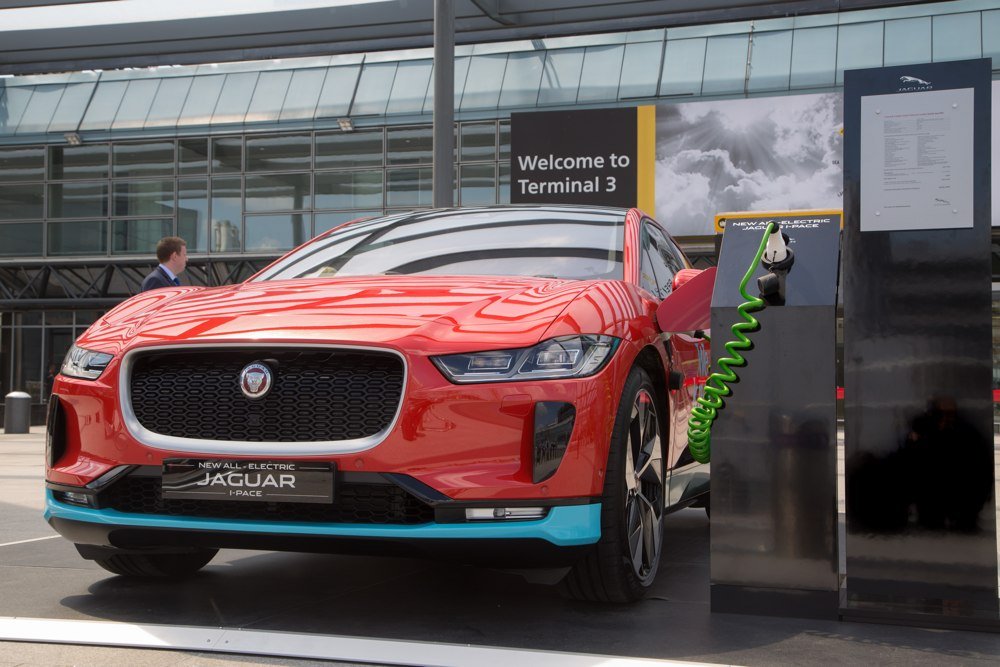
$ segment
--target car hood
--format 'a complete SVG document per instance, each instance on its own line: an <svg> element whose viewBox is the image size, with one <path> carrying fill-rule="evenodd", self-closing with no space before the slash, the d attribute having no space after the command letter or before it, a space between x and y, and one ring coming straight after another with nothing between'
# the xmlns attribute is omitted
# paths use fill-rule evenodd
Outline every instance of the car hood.
<svg viewBox="0 0 1000 667"><path fill-rule="evenodd" d="M78 342L82 346L113 353L135 346L195 343L279 341L403 344L409 349L464 351L492 347L522 347L539 342L550 324L589 283L584 281L484 276L373 276L363 277L256 282L218 288L166 288L137 295L114 310L92 327Z"/></svg>

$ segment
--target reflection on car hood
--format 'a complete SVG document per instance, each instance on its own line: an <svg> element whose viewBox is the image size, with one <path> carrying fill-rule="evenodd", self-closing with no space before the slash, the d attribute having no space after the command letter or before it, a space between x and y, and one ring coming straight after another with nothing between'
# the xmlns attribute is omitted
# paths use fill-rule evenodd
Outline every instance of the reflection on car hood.
<svg viewBox="0 0 1000 667"><path fill-rule="evenodd" d="M136 345L166 345L213 341L228 342L280 341L406 344L407 349L432 351L443 348L455 351L531 345L540 340L550 324L589 283L585 281L486 276L373 276L365 277L258 282L212 289L190 288L167 288L140 294L108 314L80 339L80 346L115 353Z"/></svg>

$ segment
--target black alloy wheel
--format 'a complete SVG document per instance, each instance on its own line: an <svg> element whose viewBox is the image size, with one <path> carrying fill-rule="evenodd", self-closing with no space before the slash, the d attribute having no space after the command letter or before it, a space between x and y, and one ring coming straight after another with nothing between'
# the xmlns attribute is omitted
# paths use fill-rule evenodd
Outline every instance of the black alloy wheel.
<svg viewBox="0 0 1000 667"><path fill-rule="evenodd" d="M665 470L660 416L654 388L648 375L642 368L632 368L624 387L613 430L602 500L601 539L587 557L574 566L563 581L564 591L573 598L604 602L631 602L643 597L655 580L662 552L665 482Z"/></svg>

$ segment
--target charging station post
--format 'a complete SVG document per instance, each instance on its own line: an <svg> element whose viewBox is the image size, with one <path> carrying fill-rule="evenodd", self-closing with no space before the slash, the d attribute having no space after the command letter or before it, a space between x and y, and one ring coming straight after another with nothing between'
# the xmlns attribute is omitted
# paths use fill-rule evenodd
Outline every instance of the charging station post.
<svg viewBox="0 0 1000 667"><path fill-rule="evenodd" d="M743 355L747 365L736 369L738 376L711 432L712 498L711 547L711 601L712 611L837 619L839 602L836 475L837 460L835 344L840 213L803 212L795 214L727 216L712 304L713 369L724 350L730 326L740 320L740 282L755 257L769 221L777 221L794 254L794 264L786 273L765 281L768 306L753 315L761 322L759 330L749 335L754 347ZM759 264L753 278L766 278L771 273ZM757 292L757 279L747 290Z"/></svg>

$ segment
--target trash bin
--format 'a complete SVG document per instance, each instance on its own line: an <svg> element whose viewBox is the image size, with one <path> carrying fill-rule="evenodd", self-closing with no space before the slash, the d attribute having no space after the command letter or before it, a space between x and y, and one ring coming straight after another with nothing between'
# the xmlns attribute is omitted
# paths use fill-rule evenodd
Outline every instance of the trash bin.
<svg viewBox="0 0 1000 667"><path fill-rule="evenodd" d="M14 391L7 394L5 398L4 425L4 432L7 434L29 434L31 405L31 398L28 393L20 391Z"/></svg>

